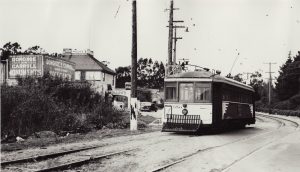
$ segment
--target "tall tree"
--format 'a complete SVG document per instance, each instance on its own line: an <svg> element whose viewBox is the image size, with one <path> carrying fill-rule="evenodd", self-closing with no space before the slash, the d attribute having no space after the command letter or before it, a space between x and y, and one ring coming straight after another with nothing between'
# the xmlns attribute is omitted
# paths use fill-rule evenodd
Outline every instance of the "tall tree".
<svg viewBox="0 0 300 172"><path fill-rule="evenodd" d="M252 86L255 91L255 101L260 100L263 95L264 85L262 77L262 74L260 72L256 71L250 75L250 86Z"/></svg>
<svg viewBox="0 0 300 172"><path fill-rule="evenodd" d="M143 87L150 88L154 88L159 89L163 87L165 71L164 66L162 62L160 64L158 61L152 62L154 61L150 58L140 58L138 61L138 86Z"/></svg>
<svg viewBox="0 0 300 172"><path fill-rule="evenodd" d="M285 63L280 68L279 75L276 82L276 87L275 87L279 100L284 100L288 99L299 92L299 88L300 84L299 85L300 73L300 50L297 55L293 58L291 57L291 53L289 53L288 58Z"/></svg>
<svg viewBox="0 0 300 172"><path fill-rule="evenodd" d="M155 88L159 89L164 87L165 70L165 68L162 62L160 63L157 61L156 60L153 66L153 70L154 72L152 77L151 88Z"/></svg>
<svg viewBox="0 0 300 172"><path fill-rule="evenodd" d="M155 88L158 89L163 88L165 72L165 70L164 66L162 62L154 61L150 58L141 58L138 60L137 69L137 76L138 80L137 83L139 87L151 88ZM129 66L127 67L118 67L116 70L117 75L116 82L116 87L119 88L124 88L125 84L125 82L130 82L131 78L130 71L131 71L131 67Z"/></svg>
<svg viewBox="0 0 300 172"><path fill-rule="evenodd" d="M127 67L118 67L116 70L116 88L124 88L125 86L125 82L130 82L131 80L131 67L129 66L125 66Z"/></svg>

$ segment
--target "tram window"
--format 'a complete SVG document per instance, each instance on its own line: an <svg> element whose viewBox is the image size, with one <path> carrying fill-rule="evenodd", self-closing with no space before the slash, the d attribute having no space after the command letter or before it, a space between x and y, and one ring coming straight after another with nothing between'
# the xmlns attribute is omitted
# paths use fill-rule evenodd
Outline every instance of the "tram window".
<svg viewBox="0 0 300 172"><path fill-rule="evenodd" d="M166 100L169 101L176 101L177 99L176 93L177 87L176 88L177 84L178 83L165 83L166 90L165 91Z"/></svg>
<svg viewBox="0 0 300 172"><path fill-rule="evenodd" d="M196 83L195 88L195 101L198 102L209 102L211 98L211 93L210 84Z"/></svg>
<svg viewBox="0 0 300 172"><path fill-rule="evenodd" d="M179 86L179 100L185 102L193 102L194 100L194 96L193 83L180 83Z"/></svg>

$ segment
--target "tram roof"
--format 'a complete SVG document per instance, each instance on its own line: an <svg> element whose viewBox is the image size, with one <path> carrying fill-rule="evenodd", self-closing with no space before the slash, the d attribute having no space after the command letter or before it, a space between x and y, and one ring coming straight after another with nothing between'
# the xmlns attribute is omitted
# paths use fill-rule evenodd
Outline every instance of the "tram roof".
<svg viewBox="0 0 300 172"><path fill-rule="evenodd" d="M253 91L255 90L250 86L232 79L221 76L217 74L213 74L212 72L203 70L200 71L195 71L183 72L171 75L165 78L165 81L194 81L213 82L219 82L224 83L246 89Z"/></svg>
<svg viewBox="0 0 300 172"><path fill-rule="evenodd" d="M189 72L184 72L178 73L168 76L170 78L210 78L213 74L211 72L207 71L187 71Z"/></svg>

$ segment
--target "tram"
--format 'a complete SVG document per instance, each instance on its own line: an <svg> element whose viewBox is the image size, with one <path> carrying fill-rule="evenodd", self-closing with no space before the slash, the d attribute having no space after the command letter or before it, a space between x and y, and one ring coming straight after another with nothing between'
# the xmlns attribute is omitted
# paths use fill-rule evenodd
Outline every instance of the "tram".
<svg viewBox="0 0 300 172"><path fill-rule="evenodd" d="M228 127L245 127L245 125L254 124L255 122L255 118L254 89L250 86L232 79L220 76L220 72L210 71L205 68L200 70L188 71L173 72L166 75L164 84L165 96L164 113L162 119L163 125L162 132L198 132L207 128L221 130Z"/></svg>

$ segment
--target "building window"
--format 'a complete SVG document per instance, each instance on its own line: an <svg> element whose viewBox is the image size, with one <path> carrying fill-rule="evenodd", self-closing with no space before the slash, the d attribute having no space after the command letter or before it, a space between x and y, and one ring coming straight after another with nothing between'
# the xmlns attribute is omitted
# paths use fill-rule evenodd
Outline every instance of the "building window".
<svg viewBox="0 0 300 172"><path fill-rule="evenodd" d="M75 71L75 80L81 80L81 71Z"/></svg>
<svg viewBox="0 0 300 172"><path fill-rule="evenodd" d="M88 80L93 81L98 80L96 81L101 81L101 72L99 71L86 71L85 79Z"/></svg>

